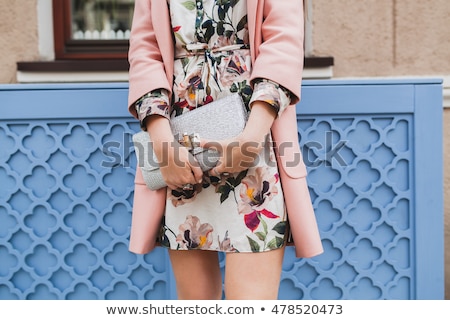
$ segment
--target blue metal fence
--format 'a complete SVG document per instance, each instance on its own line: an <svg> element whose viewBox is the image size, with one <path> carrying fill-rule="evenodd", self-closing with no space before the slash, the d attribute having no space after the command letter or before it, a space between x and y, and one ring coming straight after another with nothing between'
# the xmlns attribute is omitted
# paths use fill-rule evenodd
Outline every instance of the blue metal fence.
<svg viewBox="0 0 450 320"><path fill-rule="evenodd" d="M407 80L326 81L304 81L302 102L297 105L299 137L309 172L308 181L326 253L311 259L296 259L291 247L287 249L279 295L279 299L444 299L442 160L442 88L439 79ZM147 255L135 255L127 251L132 202L135 161L130 135L140 128L126 110L128 85L124 83L0 85L0 299L176 299L174 284L166 251L158 249Z"/></svg>

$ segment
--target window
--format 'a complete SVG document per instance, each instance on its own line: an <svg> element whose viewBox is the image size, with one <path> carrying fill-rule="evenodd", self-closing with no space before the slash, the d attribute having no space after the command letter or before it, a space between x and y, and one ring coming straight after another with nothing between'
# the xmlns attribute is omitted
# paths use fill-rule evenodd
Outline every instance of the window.
<svg viewBox="0 0 450 320"><path fill-rule="evenodd" d="M129 34L130 30L134 6L134 0L53 0L53 13L55 45L55 55L56 59L125 59L127 55Z"/></svg>
<svg viewBox="0 0 450 320"><path fill-rule="evenodd" d="M41 14L40 26L38 31L41 51L42 47L45 52L40 52L43 59L39 61L17 61L17 82L115 81L127 81L129 65L127 57L129 44L129 36L134 8L135 0L38 0L38 10ZM312 55L312 34L311 30L312 22L312 0L306 0L309 20L306 21L305 50L306 55L305 62L304 78L332 78L333 57L317 57ZM49 46L50 38L48 34L52 28L51 23L53 19L53 37Z"/></svg>

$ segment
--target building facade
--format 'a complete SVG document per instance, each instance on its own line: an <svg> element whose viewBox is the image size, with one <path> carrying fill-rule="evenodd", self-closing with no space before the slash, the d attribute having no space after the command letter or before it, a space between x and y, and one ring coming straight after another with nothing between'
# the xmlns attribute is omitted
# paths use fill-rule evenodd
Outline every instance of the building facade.
<svg viewBox="0 0 450 320"><path fill-rule="evenodd" d="M443 110L444 172L445 244L450 246L450 151L450 34L447 29L450 13L450 2L446 0L419 1L411 0L307 0L306 41L306 52L309 57L332 58L333 63L313 64L305 69L305 78L313 79L370 78L383 78L428 77L443 79ZM2 8L0 12L0 26L3 31L0 37L0 44L2 51L0 70L0 80L1 84L59 81L67 82L126 81L127 75L122 62L109 69L105 67L101 70L91 70L83 64L73 67L57 67L51 62L66 61L57 57L58 45L55 45L54 10L54 0L20 0L14 1L0 0ZM450 267L446 267L446 298L450 300ZM446 252L446 265L450 266L450 253Z"/></svg>

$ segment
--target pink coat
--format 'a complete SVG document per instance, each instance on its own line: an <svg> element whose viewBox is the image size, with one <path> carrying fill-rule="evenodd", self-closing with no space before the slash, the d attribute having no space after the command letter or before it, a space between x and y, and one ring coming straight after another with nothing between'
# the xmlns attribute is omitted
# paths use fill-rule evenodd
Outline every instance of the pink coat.
<svg viewBox="0 0 450 320"><path fill-rule="evenodd" d="M323 249L306 181L306 168L302 160L299 147L295 105L300 99L303 62L303 13L302 0L247 0L248 20L253 66L252 78L267 78L282 85L294 94L292 104L274 122L271 132L278 149L279 172L285 199L291 231L294 239L296 257L311 257L322 253ZM140 97L153 89L164 88L171 92L172 88L174 52L168 7L166 0L137 0L134 14L129 55L130 66L129 83L129 110L136 118L136 112L133 107L134 102ZM159 230L160 222L165 210L166 190L152 191L145 186L139 167L136 172L131 231L129 250L133 252L143 254L152 250L155 246L155 240Z"/></svg>

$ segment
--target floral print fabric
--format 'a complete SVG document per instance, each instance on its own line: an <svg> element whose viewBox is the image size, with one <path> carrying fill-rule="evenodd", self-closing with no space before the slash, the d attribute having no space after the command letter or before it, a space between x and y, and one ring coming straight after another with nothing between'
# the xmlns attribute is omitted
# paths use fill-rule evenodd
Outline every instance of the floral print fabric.
<svg viewBox="0 0 450 320"><path fill-rule="evenodd" d="M155 90L142 97L135 105L143 128L146 117L156 114L169 118L177 116L234 92L239 92L250 109L252 102L259 100L267 102L280 114L290 103L289 93L277 84L267 79L259 79L253 86L249 83L251 64L247 25L246 0L168 0L175 42L175 56L173 93L170 99L166 90ZM270 135L268 135L264 149L253 166L247 170L240 173L218 178L204 174L203 182L190 191L167 189L166 212L162 226L159 241L162 246L177 250L201 249L228 252L260 252L275 249L283 246L287 232L287 222L282 190L278 173Z"/></svg>

